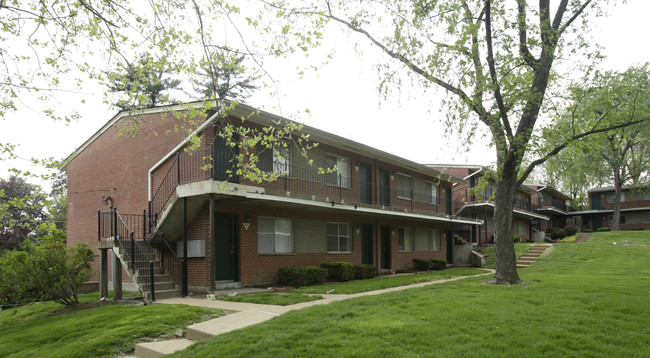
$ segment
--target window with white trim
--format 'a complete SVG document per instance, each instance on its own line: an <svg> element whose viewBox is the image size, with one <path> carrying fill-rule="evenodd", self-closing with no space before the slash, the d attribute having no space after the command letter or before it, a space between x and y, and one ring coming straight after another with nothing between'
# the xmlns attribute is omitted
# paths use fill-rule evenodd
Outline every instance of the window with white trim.
<svg viewBox="0 0 650 358"><path fill-rule="evenodd" d="M399 227L398 230L398 251L410 252L415 251L415 245L413 228L407 227Z"/></svg>
<svg viewBox="0 0 650 358"><path fill-rule="evenodd" d="M258 220L258 253L293 253L293 223L291 219L281 218L276 218L260 217Z"/></svg>
<svg viewBox="0 0 650 358"><path fill-rule="evenodd" d="M350 162L349 158L346 158L328 154L326 157L326 164L327 168L332 169L332 172L326 174L326 179L327 185L334 186L340 186L346 188L351 188L351 181Z"/></svg>
<svg viewBox="0 0 650 358"><path fill-rule="evenodd" d="M346 223L327 223L327 252L352 252L352 244L351 235L350 224Z"/></svg>
<svg viewBox="0 0 650 358"><path fill-rule="evenodd" d="M645 221L646 223L650 223L650 211L646 211L645 214Z"/></svg>
<svg viewBox="0 0 650 358"><path fill-rule="evenodd" d="M614 200L615 192L609 192L611 193L607 193L607 202L610 203L614 203ZM624 202L626 201L626 197L625 192L621 192L621 195L620 202Z"/></svg>
<svg viewBox="0 0 650 358"><path fill-rule="evenodd" d="M427 198L427 203L430 204L435 205L439 205L438 196L438 184L430 182L427 182L427 191L428 189Z"/></svg>
<svg viewBox="0 0 650 358"><path fill-rule="evenodd" d="M620 215L619 225L620 224L624 224L626 223L626 219L625 215ZM611 225L613 222L613 215L608 215L608 223Z"/></svg>
<svg viewBox="0 0 650 358"><path fill-rule="evenodd" d="M438 229L428 229L427 231L428 241L428 245L429 251L440 251L441 249L441 239L440 230Z"/></svg>
<svg viewBox="0 0 650 358"><path fill-rule="evenodd" d="M412 177L405 175L401 174L397 174L397 195L399 198L411 200L412 198L412 187L413 189L412 181Z"/></svg>
<svg viewBox="0 0 650 358"><path fill-rule="evenodd" d="M291 172L291 155L290 147L282 143L277 143L269 148L260 147L258 151L258 167L263 171L277 173L281 175L289 175Z"/></svg>

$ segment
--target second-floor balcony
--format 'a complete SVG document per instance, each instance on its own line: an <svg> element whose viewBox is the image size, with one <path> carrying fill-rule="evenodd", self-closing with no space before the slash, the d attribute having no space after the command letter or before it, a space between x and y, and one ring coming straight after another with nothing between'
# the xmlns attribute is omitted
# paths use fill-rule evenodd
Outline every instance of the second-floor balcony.
<svg viewBox="0 0 650 358"><path fill-rule="evenodd" d="M469 191L465 191L464 196L454 201L453 208L454 213L457 214L464 206L477 204L484 203L494 204L494 190L487 188L477 194L470 194ZM515 209L522 209L527 211L532 212L540 208L529 200L520 198L515 198L513 203Z"/></svg>
<svg viewBox="0 0 650 358"><path fill-rule="evenodd" d="M387 179L378 183L371 180L362 180L357 168L350 168L350 173L354 170L357 176L345 175L334 168L318 168L306 165L293 165L283 160L258 161L254 167L246 168L246 165L237 165L237 158L233 153L226 151L215 151L213 146L191 152L177 155L166 172L155 173L158 185L152 196L150 211L154 216L160 215L174 193L176 186L206 180L214 180L262 188L266 194L284 196L301 197L307 199L395 209L407 209L429 214L452 215L451 200L447 203L439 197L438 189L426 191L412 189L408 190L398 189L396 180ZM242 167L250 173L242 175ZM369 178L378 177L370 174Z"/></svg>

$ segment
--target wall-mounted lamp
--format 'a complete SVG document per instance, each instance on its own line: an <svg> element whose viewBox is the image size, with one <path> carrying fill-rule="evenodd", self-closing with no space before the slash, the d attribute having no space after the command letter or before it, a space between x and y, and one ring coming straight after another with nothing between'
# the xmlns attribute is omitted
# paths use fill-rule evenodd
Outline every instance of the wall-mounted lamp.
<svg viewBox="0 0 650 358"><path fill-rule="evenodd" d="M392 182L394 180L395 172L391 171L390 177Z"/></svg>
<svg viewBox="0 0 650 358"><path fill-rule="evenodd" d="M358 224L356 224L355 230L358 236L360 233L360 225Z"/></svg>
<svg viewBox="0 0 650 358"><path fill-rule="evenodd" d="M251 220L249 215L246 215L244 219L243 224L245 230L249 230L248 229L250 225Z"/></svg>
<svg viewBox="0 0 650 358"><path fill-rule="evenodd" d="M360 168L360 162L357 161L355 164L355 171L358 172Z"/></svg>
<svg viewBox="0 0 650 358"><path fill-rule="evenodd" d="M392 236L394 237L396 232L395 227L391 227Z"/></svg>

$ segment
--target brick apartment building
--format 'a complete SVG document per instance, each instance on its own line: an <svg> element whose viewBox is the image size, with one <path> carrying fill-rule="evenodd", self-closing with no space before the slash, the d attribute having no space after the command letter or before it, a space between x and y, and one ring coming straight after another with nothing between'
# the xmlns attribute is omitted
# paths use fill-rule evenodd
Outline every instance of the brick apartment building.
<svg viewBox="0 0 650 358"><path fill-rule="evenodd" d="M197 134L202 146L187 152L189 136L176 128L182 124L179 113L192 114L187 106L148 109L134 117L120 111L67 159L69 207L68 212L68 241L71 246L82 240L99 247L106 241L133 238L133 247L148 246L175 284L199 292L222 287L257 285L276 282L278 268L296 265L318 265L322 262L345 261L355 264L372 264L382 271L412 268L412 258L433 258L453 261L456 228L477 230L481 217L463 218L466 212L453 209L452 186L467 186L464 179L307 126L302 129L318 146L308 151L311 166L294 145L275 149L258 147L259 170L278 175L276 180L259 182L238 174L233 164L242 148L229 146L218 134L224 120L253 128L271 127L286 119L238 103L234 108L210 111L207 117L189 118L200 124ZM139 127L132 135L118 135L125 123ZM336 169L331 173L319 174L318 167ZM122 276L129 281L126 271L122 269Z"/></svg>
<svg viewBox="0 0 650 358"><path fill-rule="evenodd" d="M588 190L589 202L589 210L577 211L568 212L568 215L572 216L579 226L596 231L602 227L611 227L614 208L614 187L596 187ZM624 186L621 195L620 230L626 230L641 229L650 230L650 191L645 187Z"/></svg>

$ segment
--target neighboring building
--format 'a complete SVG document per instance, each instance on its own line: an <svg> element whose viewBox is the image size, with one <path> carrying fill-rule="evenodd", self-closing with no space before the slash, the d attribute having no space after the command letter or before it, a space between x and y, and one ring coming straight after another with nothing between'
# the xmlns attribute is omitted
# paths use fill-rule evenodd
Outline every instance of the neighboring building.
<svg viewBox="0 0 650 358"><path fill-rule="evenodd" d="M571 198L549 185L541 184L524 184L536 191L531 198L536 207L535 211L548 217L549 221L541 220L538 229L542 231L546 231L553 228L564 228L567 224L566 220L568 212L567 207L567 203Z"/></svg>
<svg viewBox="0 0 650 358"><path fill-rule="evenodd" d="M305 126L303 130L318 146L307 153L313 165L292 145L273 156L271 149L257 147L258 167L263 172L276 172L279 177L273 182L258 182L233 172L232 160L242 149L227 146L217 132L225 115L233 123L252 128L268 127L286 119L240 104L224 113L215 112L207 119L193 118L202 125L197 129L202 147L186 153L188 137L173 129L179 127L178 116L167 113L172 110L184 111L182 107L149 109L134 119L126 112L119 112L67 159L66 167L68 178L68 243L104 241L126 235L113 228L118 221L136 241L147 238L176 284L200 292L215 288L276 283L278 268L297 265L318 265L323 262L344 261L356 264L373 264L380 270L410 269L414 258L453 260L455 227L477 227L481 221L461 217L452 211L451 185L466 185L462 179L317 129ZM135 136L118 135L124 121L139 126ZM337 166L335 173L319 174L317 168L331 168ZM181 267L186 246L188 251L186 272ZM97 214L110 208L117 208L117 214Z"/></svg>
<svg viewBox="0 0 650 358"><path fill-rule="evenodd" d="M639 187L623 186L621 196L620 230L646 229L650 229L650 192L647 187ZM615 188L613 187L603 187L593 188L588 190L590 210L568 212L568 215L575 217L576 221L580 221L583 229L587 228L595 231L602 227L611 227L614 208L614 196Z"/></svg>
<svg viewBox="0 0 650 358"><path fill-rule="evenodd" d="M455 230L460 235L468 242L482 244L489 244L494 242L494 205L493 195L495 191L495 180L489 169L483 166L477 165L429 164L428 166L446 173L463 178L467 183L454 183L453 188L453 211L454 215L473 218L478 220L482 220L484 224L480 227L458 225ZM512 229L513 235L519 235L524 242L534 237L534 233L539 231L542 223L548 221L548 217L537 212L537 205L531 202L531 196L536 195L537 191L522 184L516 191L514 204ZM483 189L477 192L469 190L476 187ZM481 181L482 176L488 181Z"/></svg>

